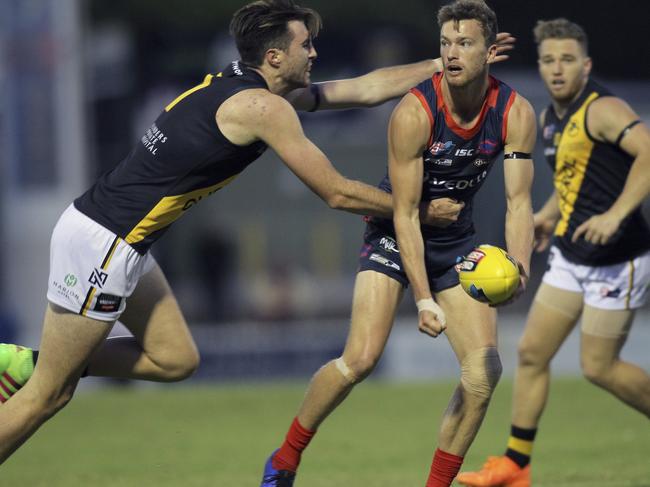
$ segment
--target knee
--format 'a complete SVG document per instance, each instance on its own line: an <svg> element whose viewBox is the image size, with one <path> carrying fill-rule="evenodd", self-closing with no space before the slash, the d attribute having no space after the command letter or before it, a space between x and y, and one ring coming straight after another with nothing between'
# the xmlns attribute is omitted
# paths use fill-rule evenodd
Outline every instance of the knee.
<svg viewBox="0 0 650 487"><path fill-rule="evenodd" d="M348 382L352 384L356 384L364 380L374 369L378 361L379 356L366 353L345 360L341 357L335 360L335 364L337 368Z"/></svg>
<svg viewBox="0 0 650 487"><path fill-rule="evenodd" d="M461 364L461 383L464 391L482 404L487 405L495 388L502 374L502 366L498 352L495 347L485 347L472 352L465 357Z"/></svg>
<svg viewBox="0 0 650 487"><path fill-rule="evenodd" d="M67 405L73 397L77 382L71 384L66 384L59 388L46 390L44 387L37 390L32 390L26 387L24 389L24 393L23 397L25 402L25 408L32 411L33 416L42 418L43 420L47 420L53 416Z"/></svg>
<svg viewBox="0 0 650 487"><path fill-rule="evenodd" d="M611 369L613 364L604 362L593 357L586 356L582 355L581 358L581 366L584 377L589 381L594 384L602 387L606 387L609 381L609 372Z"/></svg>
<svg viewBox="0 0 650 487"><path fill-rule="evenodd" d="M522 339L518 346L518 361L520 366L525 367L545 367L547 362L541 349L538 342Z"/></svg>
<svg viewBox="0 0 650 487"><path fill-rule="evenodd" d="M175 349L171 354L167 354L162 358L160 358L156 361L162 372L160 379L165 382L176 382L184 380L188 378L194 374L198 368L200 363L200 356L196 347L192 342L192 346L188 346L183 350Z"/></svg>

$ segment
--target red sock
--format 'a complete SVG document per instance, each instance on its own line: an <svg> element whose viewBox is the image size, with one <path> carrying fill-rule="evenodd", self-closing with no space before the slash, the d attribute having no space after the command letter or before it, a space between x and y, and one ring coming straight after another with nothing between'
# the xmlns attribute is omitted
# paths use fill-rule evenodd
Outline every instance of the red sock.
<svg viewBox="0 0 650 487"><path fill-rule="evenodd" d="M295 472L297 469L301 459L301 454L308 445L316 431L310 431L301 426L296 416L292 423L287 434L284 442L272 459L272 466L277 470L287 470Z"/></svg>
<svg viewBox="0 0 650 487"><path fill-rule="evenodd" d="M435 453L432 463L430 472L426 487L449 487L459 471L464 459L463 457L457 456L443 451L438 448Z"/></svg>

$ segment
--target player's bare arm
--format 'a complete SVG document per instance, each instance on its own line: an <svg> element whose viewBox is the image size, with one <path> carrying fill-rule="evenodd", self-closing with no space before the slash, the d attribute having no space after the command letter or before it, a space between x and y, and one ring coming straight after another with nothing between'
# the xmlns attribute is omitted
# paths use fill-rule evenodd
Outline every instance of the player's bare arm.
<svg viewBox="0 0 650 487"><path fill-rule="evenodd" d="M533 219L531 197L530 193L534 171L532 158L511 157L510 154L532 154L536 139L536 122L533 108L525 98L518 94L509 112L507 127L507 133L504 150L504 171L507 208L506 215L505 234L508 251L519 263L522 274L521 292L525 288L526 280L530 270L530 258L533 242Z"/></svg>
<svg viewBox="0 0 650 487"><path fill-rule="evenodd" d="M394 197L394 224L401 256L419 311L419 331L435 337L445 329L444 315L433 301L425 266L423 240L418 209L421 196L423 175L422 153L430 134L430 121L415 96L407 94L393 112L388 129L388 145L389 173Z"/></svg>
<svg viewBox="0 0 650 487"><path fill-rule="evenodd" d="M594 101L590 106L587 116L587 124L590 132L597 140L618 145L621 149L634 158L634 160L622 192L610 209L604 213L592 217L577 228L572 238L575 243L580 237L593 244L606 244L618 229L622 221L626 217L643 202L650 192L650 131L647 125L640 121L639 117L629 105L619 98L613 97L604 97Z"/></svg>
<svg viewBox="0 0 650 487"><path fill-rule="evenodd" d="M221 105L216 116L219 129L235 145L247 145L259 140L265 141L303 182L332 208L360 214L391 218L393 214L393 199L391 195L364 183L347 179L340 174L318 147L305 136L295 111L286 100L265 90L257 89L239 92ZM420 206L420 213L425 223L434 226L446 226L456 220L462 206L445 197Z"/></svg>
<svg viewBox="0 0 650 487"><path fill-rule="evenodd" d="M429 78L435 73L443 70L441 58L409 64L378 69L358 77L312 84L310 87L297 89L290 93L286 97L296 110L338 109L377 105L406 94L410 88ZM490 63L505 61L509 58L507 53L514 48L515 38L506 32L497 34L497 55Z"/></svg>
<svg viewBox="0 0 650 487"><path fill-rule="evenodd" d="M286 100L265 90L246 90L233 96L220 107L217 113L217 122L221 131L235 144L249 144L257 140L261 140L268 144L288 167L314 192L332 208L358 213L390 218L392 214L392 200L391 196L371 186L344 178L332 165L326 156L305 136L296 112Z"/></svg>

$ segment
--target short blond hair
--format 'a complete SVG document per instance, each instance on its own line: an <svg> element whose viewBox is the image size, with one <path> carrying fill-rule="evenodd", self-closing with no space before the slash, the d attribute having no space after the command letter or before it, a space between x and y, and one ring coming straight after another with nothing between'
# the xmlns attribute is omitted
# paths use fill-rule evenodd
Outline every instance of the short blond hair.
<svg viewBox="0 0 650 487"><path fill-rule="evenodd" d="M538 47L544 40L551 39L575 39L582 48L585 55L588 53L588 41L587 34L581 26L564 18L559 18L550 20L538 20L533 30L535 41Z"/></svg>

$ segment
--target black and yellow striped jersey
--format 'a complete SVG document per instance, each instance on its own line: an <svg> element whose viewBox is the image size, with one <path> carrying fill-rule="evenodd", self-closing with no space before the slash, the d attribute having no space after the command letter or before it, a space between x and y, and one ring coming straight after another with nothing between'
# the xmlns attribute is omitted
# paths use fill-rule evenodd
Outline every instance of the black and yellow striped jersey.
<svg viewBox="0 0 650 487"><path fill-rule="evenodd" d="M593 80L589 80L579 98L573 102L563 119L557 117L552 104L545 112L543 123L544 154L554 173L554 184L558 200L561 216L555 230L554 243L560 248L567 259L578 264L597 266L616 264L633 258L650 249L650 230L639 208L624 220L617 232L606 245L594 245L581 238L574 244L570 240L577 227L592 216L603 213L611 207L622 191L634 159L616 145L597 141L592 137L587 126L587 114L590 104L599 97L614 95Z"/></svg>
<svg viewBox="0 0 650 487"><path fill-rule="evenodd" d="M172 223L203 198L224 187L265 151L267 147L262 141L246 146L233 145L220 131L216 122L216 112L223 102L242 90L268 87L261 75L235 60L221 73L207 75L202 83L180 95L168 105L127 156L113 169L105 174L85 193L73 202L76 208L123 239L137 251L144 254Z"/></svg>

